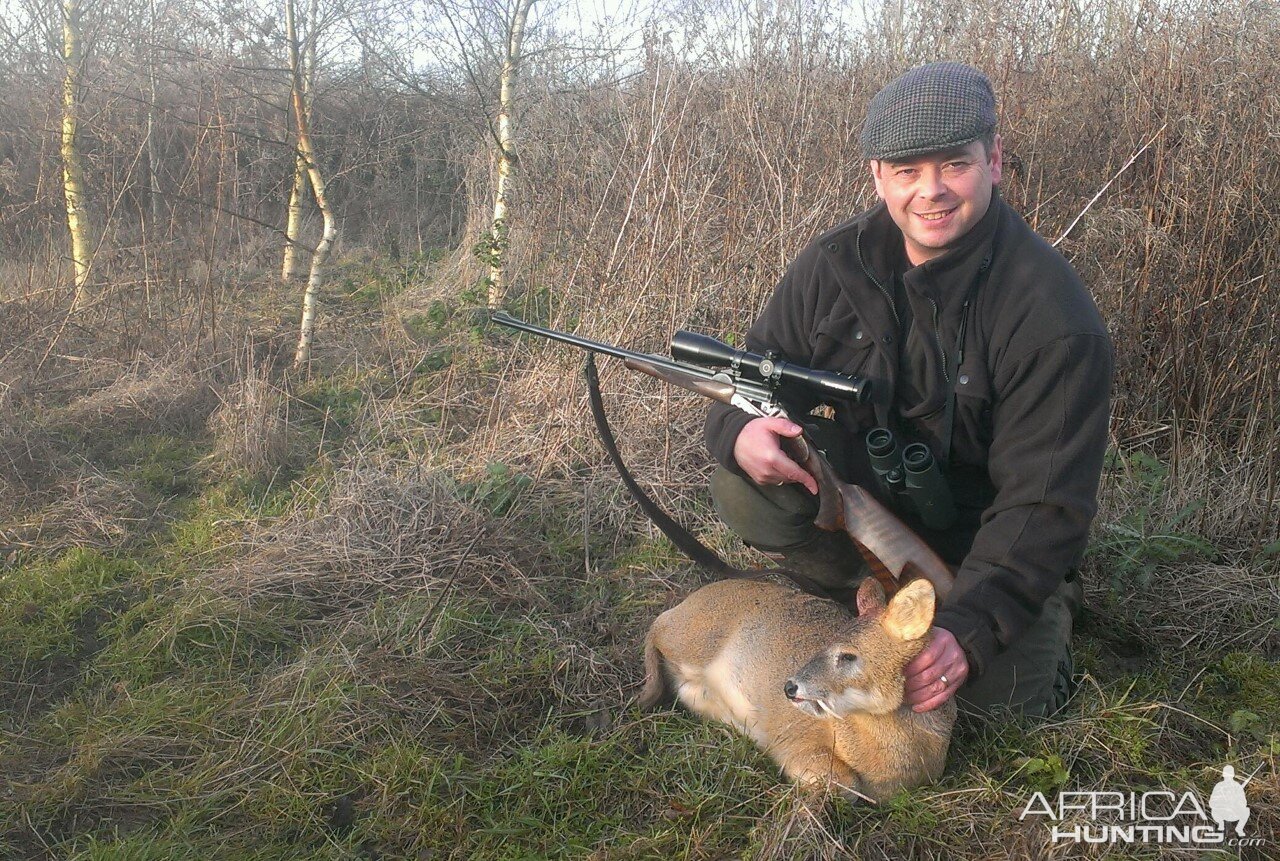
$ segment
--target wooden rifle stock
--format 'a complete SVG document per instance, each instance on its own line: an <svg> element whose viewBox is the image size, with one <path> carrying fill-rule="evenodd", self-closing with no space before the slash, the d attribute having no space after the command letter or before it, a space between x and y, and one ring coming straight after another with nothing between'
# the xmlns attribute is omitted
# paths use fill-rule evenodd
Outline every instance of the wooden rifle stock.
<svg viewBox="0 0 1280 861"><path fill-rule="evenodd" d="M827 531L845 530L889 596L915 576L925 577L933 585L939 601L945 600L954 582L954 572L925 542L861 486L841 481L825 457L808 436L783 439L783 450L814 477L819 486L819 511L814 524Z"/></svg>

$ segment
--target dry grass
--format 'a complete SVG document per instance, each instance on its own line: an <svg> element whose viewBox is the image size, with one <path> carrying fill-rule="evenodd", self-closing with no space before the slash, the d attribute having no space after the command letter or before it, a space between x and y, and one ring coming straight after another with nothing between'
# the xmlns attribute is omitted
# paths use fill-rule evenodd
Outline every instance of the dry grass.
<svg viewBox="0 0 1280 861"><path fill-rule="evenodd" d="M381 595L435 592L452 583L462 592L472 594L479 590L518 601L522 576L497 548L500 537L485 538L483 517L458 498L456 483L441 475L421 472L395 475L367 467L344 470L335 477L318 509L302 498L298 510L254 537L244 560L213 578L218 588L242 594L297 598L332 607L362 606Z"/></svg>
<svg viewBox="0 0 1280 861"><path fill-rule="evenodd" d="M55 551L61 547L85 547L109 549L128 544L132 538L148 530L157 514L158 503L127 481L105 475L91 467L62 489L64 499L41 513L39 520L40 546Z"/></svg>
<svg viewBox="0 0 1280 861"><path fill-rule="evenodd" d="M140 360L104 387L69 404L60 416L61 422L86 432L108 430L115 433L181 433L200 428L218 403L212 383L194 370L188 362L159 362Z"/></svg>
<svg viewBox="0 0 1280 861"><path fill-rule="evenodd" d="M272 383L266 369L252 366L243 378L220 396L220 404L209 417L208 426L214 438L214 445L209 461L214 469L223 474L242 473L253 480L268 479L285 466L293 455L293 442L288 413L288 401L283 392Z"/></svg>

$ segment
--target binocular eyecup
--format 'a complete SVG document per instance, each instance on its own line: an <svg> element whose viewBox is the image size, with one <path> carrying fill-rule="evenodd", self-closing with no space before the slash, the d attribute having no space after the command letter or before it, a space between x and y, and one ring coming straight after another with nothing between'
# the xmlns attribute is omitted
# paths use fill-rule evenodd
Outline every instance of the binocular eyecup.
<svg viewBox="0 0 1280 861"><path fill-rule="evenodd" d="M867 432L866 444L872 468L884 493L894 502L908 504L928 528L939 530L947 529L955 523L956 515L950 489L932 452L925 443L911 443L900 449L897 441L890 429L878 427Z"/></svg>

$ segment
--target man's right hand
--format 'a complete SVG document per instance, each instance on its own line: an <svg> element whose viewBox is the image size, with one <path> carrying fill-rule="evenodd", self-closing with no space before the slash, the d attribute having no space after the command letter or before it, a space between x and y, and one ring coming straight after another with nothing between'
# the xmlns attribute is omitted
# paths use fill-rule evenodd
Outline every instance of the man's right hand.
<svg viewBox="0 0 1280 861"><path fill-rule="evenodd" d="M812 495L818 495L817 481L781 449L780 437L795 438L803 432L801 427L788 419L777 417L758 417L747 423L737 437L733 453L737 463L748 476L759 485L780 485L790 482L801 483Z"/></svg>

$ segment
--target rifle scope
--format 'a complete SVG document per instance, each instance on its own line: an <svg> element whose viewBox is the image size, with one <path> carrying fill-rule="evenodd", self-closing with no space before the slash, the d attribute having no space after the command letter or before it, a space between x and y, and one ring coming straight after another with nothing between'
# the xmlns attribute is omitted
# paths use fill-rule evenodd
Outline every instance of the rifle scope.
<svg viewBox="0 0 1280 861"><path fill-rule="evenodd" d="M754 379L772 390L785 385L800 386L820 396L862 403L870 396L871 382L858 377L809 368L783 360L771 352L764 355L738 349L709 336L680 329L671 339L670 352L675 360L712 368L724 368Z"/></svg>

